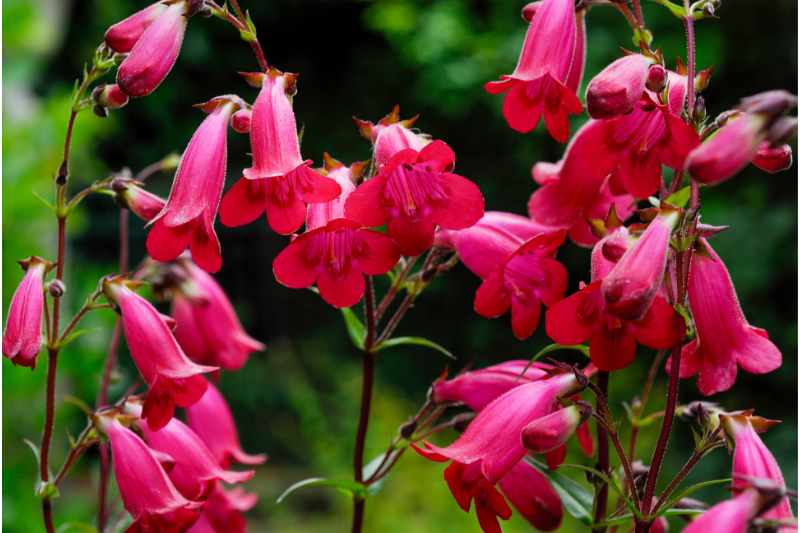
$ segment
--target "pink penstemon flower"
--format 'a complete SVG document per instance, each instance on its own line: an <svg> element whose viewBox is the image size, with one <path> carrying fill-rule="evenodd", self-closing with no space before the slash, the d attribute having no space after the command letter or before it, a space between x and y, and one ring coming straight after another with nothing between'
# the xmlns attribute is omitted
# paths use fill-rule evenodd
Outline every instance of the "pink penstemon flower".
<svg viewBox="0 0 800 533"><path fill-rule="evenodd" d="M106 42L114 51L129 53L117 70L117 83L124 93L133 97L143 97L154 91L168 75L179 55L187 24L189 7L187 2L181 1L168 5L157 3L133 15L109 29L106 34Z"/></svg>
<svg viewBox="0 0 800 533"><path fill-rule="evenodd" d="M180 262L180 267L186 276L173 296L171 314L175 321L175 337L188 356L197 363L217 366L226 370L237 370L243 367L251 353L264 350L266 346L248 335L244 330L229 299L222 288L213 277L187 259Z"/></svg>
<svg viewBox="0 0 800 533"><path fill-rule="evenodd" d="M728 390L735 383L738 366L748 372L758 374L768 373L780 367L782 360L781 352L768 338L767 331L749 325L741 309L732 280L723 262L705 239L700 237L690 265L688 281L688 296L696 331L696 337L682 349L680 376L685 379L698 373L697 387L705 396Z"/></svg>
<svg viewBox="0 0 800 533"><path fill-rule="evenodd" d="M217 367L204 366L193 363L183 352L172 333L170 319L161 314L146 300L131 290L123 278L106 278L103 282L103 290L109 300L118 306L121 314L124 334L132 357L143 379L150 387L143 408L142 415L151 429L156 430L166 425L173 416L175 406L187 407L200 399L205 392L207 383L200 374L216 371Z"/></svg>
<svg viewBox="0 0 800 533"><path fill-rule="evenodd" d="M15 291L6 315L2 346L3 355L8 358L16 365L34 368L36 363L36 358L40 350L42 342L42 320L44 305L44 275L51 265L47 260L33 256L19 262L26 272Z"/></svg>
<svg viewBox="0 0 800 533"><path fill-rule="evenodd" d="M764 506L765 498L754 488L749 488L736 496L715 505L694 520L684 529L682 533L747 533L752 520L758 515L759 511Z"/></svg>
<svg viewBox="0 0 800 533"><path fill-rule="evenodd" d="M596 119L605 119L630 113L638 103L644 91L648 76L649 68L653 63L653 59L641 54L630 54L618 59L610 64L591 80L587 88L586 95L587 110L590 116Z"/></svg>
<svg viewBox="0 0 800 533"><path fill-rule="evenodd" d="M254 455L248 454L242 450L232 412L224 398L217 388L212 383L207 383L206 391L199 400L186 408L186 417L188 426L201 438L222 467L226 468L233 462L249 465L263 464L267 459L267 455L262 454Z"/></svg>
<svg viewBox="0 0 800 533"><path fill-rule="evenodd" d="M202 503L189 500L180 494L168 477L154 451L146 445L142 439L131 430L125 427L114 417L97 416L97 425L110 441L114 473L124 507L133 516L133 524L129 527L128 531L157 531L167 533L178 533L184 531L198 519Z"/></svg>
<svg viewBox="0 0 800 533"><path fill-rule="evenodd" d="M297 75L270 69L267 73L248 74L247 79L261 88L251 111L250 136L253 165L243 171L243 177L226 192L220 208L220 216L223 224L232 227L248 224L265 213L270 227L279 234L290 234L298 230L304 222L307 204L331 201L341 194L341 189L335 181L318 173L310 168L311 161L303 159L301 155L292 98L296 91Z"/></svg>
<svg viewBox="0 0 800 533"><path fill-rule="evenodd" d="M159 261L165 262L174 260L187 248L191 249L193 261L208 272L217 272L222 266L221 248L214 226L226 173L227 155L227 129L231 115L241 104L235 95L216 98L201 106L209 114L195 132L181 158L166 205L150 223L152 226L146 242L147 250L150 256Z"/></svg>
<svg viewBox="0 0 800 533"><path fill-rule="evenodd" d="M223 469L211 452L199 437L181 421L174 418L162 428L155 431L149 428L148 424L139 418L138 424L149 447L172 458L173 462L168 473L170 479L181 494L188 499L195 501L204 500L209 496L219 480L231 484L240 483L251 479L255 473L254 469L238 472ZM141 416L142 408L140 403L129 399L125 405L125 412L137 418Z"/></svg>
<svg viewBox="0 0 800 533"><path fill-rule="evenodd" d="M534 130L543 114L546 126L552 137L560 142L566 142L569 132L568 115L580 113L582 107L576 93L581 76L570 76L572 67L583 70L582 57L576 58L578 45L578 34L574 3L570 0L544 0L537 8L530 23L516 68L512 74L502 76L500 80L486 83L485 90L492 94L506 93L503 106L503 115L511 128L522 133Z"/></svg>
<svg viewBox="0 0 800 533"><path fill-rule="evenodd" d="M391 160L394 155L402 150L411 149L420 152L431 140L428 136L412 131L412 127L418 118L418 115L407 119L400 119L399 106L395 106L391 112L376 123L358 119L354 119L362 136L373 143L373 154L375 163L379 169Z"/></svg>

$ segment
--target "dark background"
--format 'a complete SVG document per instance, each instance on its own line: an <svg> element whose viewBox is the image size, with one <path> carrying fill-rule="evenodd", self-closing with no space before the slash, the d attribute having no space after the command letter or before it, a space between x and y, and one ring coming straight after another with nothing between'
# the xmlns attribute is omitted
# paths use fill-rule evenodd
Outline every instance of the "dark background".
<svg viewBox="0 0 800 533"><path fill-rule="evenodd" d="M404 116L420 113L419 129L449 143L458 155L457 171L479 183L489 208L523 213L531 191L530 166L538 160L556 161L564 149L542 131L520 136L508 128L499 113L501 99L484 94L481 84L513 69L525 29L518 2L389 0L376 2L242 1L256 23L268 60L276 67L301 74L294 108L304 129L303 154L320 164L323 150L346 162L369 158L369 144L359 137L350 117L376 120L398 103ZM308 291L291 291L273 281L270 262L287 242L259 222L236 230L219 227L225 263L219 276L250 334L270 345L265 353L255 355L243 371L222 376L221 387L235 411L246 450L272 456L248 486L262 497L250 520L254 531L328 531L348 528L350 501L330 490L307 490L276 506L275 497L292 482L310 476L349 478L359 387L359 357L349 344L339 313ZM70 84L102 38L105 27L147 4L137 0L112 1L8 0L4 3L3 196L3 310L21 276L14 260L33 254L54 255L54 221L32 192L49 198L68 112ZM731 409L754 407L760 415L785 421L764 437L782 465L789 485L796 488L797 286L797 170L771 176L750 167L734 179L703 194L704 222L732 226L712 242L732 273L744 310L753 324L767 329L784 354L784 367L766 376L740 375L734 390L711 398ZM247 46L221 20L191 19L181 55L168 80L153 94L102 120L86 112L79 118L74 142L73 190L126 165L135 171L169 153L182 150L204 115L190 105L232 91L252 102L256 95L235 73L258 68ZM713 80L705 95L710 117L736 104L738 98L771 88L797 88L797 4L788 0L761 2L725 0L720 19L698 23L698 66L714 66ZM397 331L437 340L458 356L457 368L471 361L479 366L533 354L548 342L541 328L528 342L514 341L506 318L489 321L474 315L471 302L479 281L460 266L429 288ZM45 363L33 372L3 362L3 528L16 533L39 529L38 503L32 493L36 462L21 439L40 440ZM366 508L370 531L478 531L477 521L458 510L441 479L441 468L409 453L381 492ZM417 347L382 352L378 367L377 395L368 444L369 457L379 454L401 422L423 402L427 388L447 362L437 354ZM117 209L106 197L88 199L85 210L70 220L66 309L74 311L101 275L117 268ZM62 355L58 394L93 403L113 315L100 311L87 320L89 331ZM588 14L589 59L584 83L632 44L626 23L612 8L597 7ZM55 505L57 521L93 522L97 459L91 455L74 470ZM685 55L682 26L657 4L645 3L645 17L667 59ZM653 353L642 351L636 363L612 377L612 401L623 418L622 403L638 391ZM80 409L65 402L59 408L52 463L59 465L67 447L67 432L76 435L83 425ZM588 252L568 244L559 255L570 270L570 292L587 276ZM248 137L229 133L229 185L248 164ZM730 461L725 450L714 452L691 477L691 481L729 476ZM692 450L688 428L678 425L664 472L676 471ZM131 245L134 262L143 255L145 231L134 221ZM121 394L135 374L125 355L119 381L111 393ZM643 435L640 453L647 458L658 429L654 426ZM154 177L152 190L167 194L171 176ZM694 383L682 383L681 399L699 399ZM663 405L664 376L655 390L652 411ZM525 531L529 526L514 518L506 530ZM711 500L725 495L720 489L698 494ZM562 530L581 530L570 518Z"/></svg>

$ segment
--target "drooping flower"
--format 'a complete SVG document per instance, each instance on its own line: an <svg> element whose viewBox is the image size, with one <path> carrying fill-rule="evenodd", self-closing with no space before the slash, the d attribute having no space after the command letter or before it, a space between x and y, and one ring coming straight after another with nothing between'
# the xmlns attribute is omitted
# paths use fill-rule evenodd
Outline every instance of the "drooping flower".
<svg viewBox="0 0 800 533"><path fill-rule="evenodd" d="M771 481L780 489L787 488L780 468L774 456L758 435L756 425L761 431L778 422L763 419L759 417L753 417L750 412L740 412L720 416L722 426L733 443L733 465L732 469L733 487L735 494L747 490L749 478L767 479ZM779 502L762 515L763 518L778 520L790 520L794 518L788 498L784 496Z"/></svg>
<svg viewBox="0 0 800 533"><path fill-rule="evenodd" d="M238 472L223 469L204 443L191 429L178 419L174 418L162 428L156 431L151 430L141 419L138 424L149 447L171 457L174 462L168 473L170 479L181 494L188 499L195 501L206 499L220 480L232 484L244 482L252 478L255 472L251 470ZM135 417L141 416L141 405L133 401L127 401L125 407L125 412Z"/></svg>
<svg viewBox="0 0 800 533"><path fill-rule="evenodd" d="M223 468L226 468L233 462L249 465L257 465L265 462L267 458L264 454L252 455L245 453L241 447L234 419L231 411L223 396L213 384L207 382L207 389L199 400L186 408L187 424L203 441Z"/></svg>
<svg viewBox="0 0 800 533"><path fill-rule="evenodd" d="M165 426L173 416L175 406L187 407L198 401L205 393L207 382L200 374L215 371L217 367L203 366L192 362L184 353L172 333L168 321L146 300L129 289L124 279L118 277L104 279L103 289L108 299L118 306L122 317L123 329L130 353L143 379L150 387L143 407L142 418L146 420L151 429L156 430Z"/></svg>
<svg viewBox="0 0 800 533"><path fill-rule="evenodd" d="M408 119L400 119L399 106L395 106L391 112L375 123L358 119L354 119L362 136L373 143L373 156L374 162L378 169L390 161L395 154L406 149L410 149L420 152L430 141L430 137L410 130L418 118L418 114Z"/></svg>
<svg viewBox="0 0 800 533"><path fill-rule="evenodd" d="M450 172L455 162L455 155L448 145L438 140L427 145L419 152L413 149L406 149L396 153L383 167L378 175L364 182L348 197L345 207L346 217L365 226L380 226L388 223L388 233L397 243L403 255L417 256L432 246L436 226L448 229L464 229L476 223L483 215L484 201L481 192L472 181Z"/></svg>
<svg viewBox="0 0 800 533"><path fill-rule="evenodd" d="M627 320L638 320L644 316L661 288L666 268L671 233L679 217L677 211L664 211L653 219L636 243L625 252L610 272L603 278L602 287L607 312Z"/></svg>
<svg viewBox="0 0 800 533"><path fill-rule="evenodd" d="M758 513L763 501L757 490L751 488L730 499L715 505L690 523L683 531L683 533L747 533L751 521Z"/></svg>
<svg viewBox="0 0 800 533"><path fill-rule="evenodd" d="M757 151L752 160L753 165L764 171L772 174L786 170L791 167L793 162L792 149L788 144L783 144L772 148L768 142L763 142Z"/></svg>
<svg viewBox="0 0 800 533"><path fill-rule="evenodd" d="M586 93L586 104L589 115L596 119L606 119L630 113L638 103L643 93L648 76L648 70L654 59L640 54L630 54L616 60L605 68L589 82Z"/></svg>
<svg viewBox="0 0 800 533"><path fill-rule="evenodd" d="M697 335L682 351L680 375L683 379L698 374L697 386L705 396L728 390L736 380L737 366L750 373L761 374L773 371L781 365L782 357L780 351L769 339L766 331L749 325L741 309L732 280L723 262L705 239L700 238L691 262L688 280L688 296Z"/></svg>
<svg viewBox="0 0 800 533"><path fill-rule="evenodd" d="M538 530L545 531L555 531L560 527L563 516L563 508L560 497L543 473L523 459L513 467L498 483L502 492L517 511Z"/></svg>
<svg viewBox="0 0 800 533"><path fill-rule="evenodd" d="M162 9L162 4L155 4L110 28L106 35L106 42L117 52L128 52L128 55L119 67L117 73L117 83L124 93L133 97L143 97L154 91L162 82L170 72L179 55L187 24L189 5L181 0Z"/></svg>
<svg viewBox="0 0 800 533"><path fill-rule="evenodd" d="M204 506L202 515L196 524L187 533L246 533L246 520L243 513L251 509L256 503L258 498L256 494L246 492L240 488L235 488L231 490L225 490L218 484L210 494Z"/></svg>
<svg viewBox="0 0 800 533"><path fill-rule="evenodd" d="M536 10L530 23L516 68L512 74L501 76L501 80L485 83L485 90L491 94L506 94L503 106L503 115L511 128L522 133L526 133L535 129L542 115L550 135L560 142L566 142L569 132L568 115L580 113L582 107L576 94L577 86L571 87L567 85L568 79L571 83L580 82L580 77L569 77L572 65L582 70L582 58L576 63L577 27L574 2L570 0L545 0Z"/></svg>
<svg viewBox="0 0 800 533"><path fill-rule="evenodd" d="M186 288L175 292L172 302L172 315L176 323L175 336L187 355L197 363L217 366L226 370L236 370L242 368L252 352L265 350L265 346L251 337L245 332L227 295L213 277L188 260L183 260L181 266L188 277L180 284Z"/></svg>
<svg viewBox="0 0 800 533"><path fill-rule="evenodd" d="M2 346L3 355L11 360L13 364L33 368L42 343L42 319L44 303L44 276L51 263L39 257L33 256L19 263L27 271L14 293L6 317L5 331L3 335Z"/></svg>
<svg viewBox="0 0 800 533"><path fill-rule="evenodd" d="M163 209L166 203L164 199L142 188L137 182L123 178L113 180L111 186L116 195L115 197L120 204L131 211L138 217L146 222L150 221L158 215Z"/></svg>
<svg viewBox="0 0 800 533"><path fill-rule="evenodd" d="M166 205L151 222L152 226L146 242L148 255L161 262L173 261L187 248L191 249L193 261L208 272L217 272L222 266L221 248L214 226L225 178L227 158L227 129L230 116L240 105L237 101L238 97L218 97L203 106L209 114L195 132L181 158Z"/></svg>
<svg viewBox="0 0 800 533"><path fill-rule="evenodd" d="M580 424L588 418L588 414L577 405L572 405L555 411L547 415L532 421L522 429L522 441L526 449L533 453L543 454L554 450L564 445L569 438L575 433Z"/></svg>
<svg viewBox="0 0 800 533"><path fill-rule="evenodd" d="M686 169L695 180L708 185L715 185L730 178L747 166L756 155L765 136L764 128L766 116L752 114L743 114L742 116L730 120L704 143L691 152L686 162Z"/></svg>
<svg viewBox="0 0 800 533"><path fill-rule="evenodd" d="M291 97L296 91L297 75L270 69L267 73L248 75L248 80L258 85L261 89L251 111L250 137L253 165L243 171L243 177L228 190L222 201L220 215L223 224L232 227L244 225L254 221L265 213L269 226L279 234L291 234L300 228L305 218L307 204L331 201L340 195L341 190L335 181L318 173L310 168L311 160L303 160L301 156L296 123Z"/></svg>
<svg viewBox="0 0 800 533"><path fill-rule="evenodd" d="M154 453L139 436L112 417L98 416L100 429L106 434L110 442L114 473L125 509L130 513L134 521L127 531L134 532L157 531L167 533L177 533L185 531L198 519L202 503L188 500L180 494L168 477Z"/></svg>

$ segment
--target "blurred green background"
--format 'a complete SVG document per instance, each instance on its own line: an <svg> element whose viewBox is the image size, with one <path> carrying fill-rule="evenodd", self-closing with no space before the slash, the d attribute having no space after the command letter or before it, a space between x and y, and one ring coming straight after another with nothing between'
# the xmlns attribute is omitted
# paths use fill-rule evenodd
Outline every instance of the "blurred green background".
<svg viewBox="0 0 800 533"><path fill-rule="evenodd" d="M420 113L419 128L448 142L457 152L459 172L479 182L490 208L524 213L532 184L529 167L538 160L557 161L563 148L539 130L526 136L512 132L499 115L501 100L485 94L481 84L513 69L526 27L519 15L522 2L436 0L351 1L241 0L257 24L268 61L282 69L302 73L294 108L304 129L303 154L320 162L324 150L345 162L369 158L369 146L352 126L351 115L375 121L399 103L405 116ZM244 371L222 376L221 387L236 413L245 449L272 456L248 487L262 497L250 516L251 531L314 532L347 530L350 518L350 500L329 489L303 490L277 506L274 499L292 482L311 476L349 478L359 390L360 362L345 333L339 313L308 291L292 291L276 284L271 273L271 260L286 243L259 222L236 230L219 227L225 263L218 278L230 294L249 332L270 346L266 353L254 355ZM54 220L34 194L49 197L63 139L72 82L110 24L145 5L145 1L6 0L3 4L3 257L3 311L22 275L14 260L34 254L52 257L55 249ZM704 221L732 226L713 243L729 267L745 311L752 323L767 329L784 354L784 367L768 376L740 375L734 390L712 398L731 409L755 408L760 415L784 421L763 437L779 459L790 486L797 487L797 307L797 170L771 176L749 168L736 178L702 195ZM235 73L257 68L249 50L230 27L215 19L194 18L190 23L181 55L167 82L150 96L103 120L85 112L78 120L73 153L73 190L126 165L135 171L184 146L203 115L190 105L232 91L251 101L256 95ZM714 78L705 96L710 116L733 106L740 97L772 88L797 87L797 4L792 0L724 0L720 19L698 24L698 66L714 66ZM398 331L440 342L459 357L455 369L469 363L480 366L532 354L548 342L541 330L527 342L515 342L506 318L490 321L474 315L471 302L479 281L460 266L428 289ZM12 533L40 531L39 502L34 498L35 460L22 439L39 440L43 415L44 358L34 373L3 360L3 528ZM442 467L408 453L367 508L367 531L422 532L479 531L475 517L459 511L441 478ZM378 455L398 427L424 401L426 390L448 361L422 348L400 348L381 353L367 455ZM111 200L91 197L69 226L66 309L73 312L101 275L116 269L117 210ZM86 320L91 330L61 356L57 395L93 403L113 316L104 310ZM588 14L589 57L585 82L619 54L619 47L632 47L629 30L614 9L599 7ZM57 523L93 521L98 459L92 453L73 470L55 504ZM646 2L646 19L667 59L684 54L683 28L660 7ZM613 375L611 398L621 417L621 402L638 392L652 354L643 352L634 365ZM52 463L60 466L70 434L77 435L85 421L79 409L63 401L59 404ZM586 277L588 252L568 244L560 254L570 271L570 293ZM689 429L678 425L664 472L675 472L692 451ZM690 477L690 481L728 476L730 464L726 450L717 450ZM234 179L247 164L247 137L230 133L229 175ZM132 222L132 261L142 257L145 233L138 221ZM136 372L123 354L122 378L111 393L121 395ZM644 433L639 453L649 457L656 429ZM652 411L663 405L664 375L655 389ZM153 179L153 190L167 194L171 176ZM683 400L700 398L693 382L681 386ZM505 531L529 531L530 525L514 517ZM698 494L711 500L723 497L723 488ZM583 530L573 519L566 518L562 531Z"/></svg>

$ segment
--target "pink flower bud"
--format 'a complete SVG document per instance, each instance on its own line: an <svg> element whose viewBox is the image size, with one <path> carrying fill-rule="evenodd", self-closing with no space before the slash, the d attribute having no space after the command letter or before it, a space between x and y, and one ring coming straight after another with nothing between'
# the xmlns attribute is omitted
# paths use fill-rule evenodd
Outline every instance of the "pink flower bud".
<svg viewBox="0 0 800 533"><path fill-rule="evenodd" d="M669 78L668 72L661 64L651 64L648 70L646 85L647 89L655 93L659 93L666 88Z"/></svg>
<svg viewBox="0 0 800 533"><path fill-rule="evenodd" d="M118 305L122 316L123 330L132 357L141 375L150 388L143 407L142 418L146 419L151 429L156 430L166 425L173 416L175 406L187 407L200 399L205 392L206 382L200 374L215 371L218 367L200 366L188 359L173 336L168 321L149 302L129 289L122 278L106 278L103 283L103 289L108 299Z"/></svg>
<svg viewBox="0 0 800 533"><path fill-rule="evenodd" d="M631 54L618 59L609 65L590 81L586 93L586 101L589 114L594 118L600 118L605 119L630 113L638 103L645 88L652 59L641 54Z"/></svg>
<svg viewBox="0 0 800 533"><path fill-rule="evenodd" d="M748 113L753 113L764 114L770 118L774 118L785 113L793 108L797 106L797 97L794 95L784 90L771 90L747 97L742 99L738 108Z"/></svg>
<svg viewBox="0 0 800 533"><path fill-rule="evenodd" d="M522 439L524 447L532 453L546 453L556 449L565 444L568 439L574 434L580 423L586 418L578 406L573 405L557 410L550 414L532 421L522 429Z"/></svg>
<svg viewBox="0 0 800 533"><path fill-rule="evenodd" d="M240 483L251 479L256 471L252 470L238 472L223 469L203 441L187 426L177 419L172 418L167 425L156 431L151 430L145 422L139 421L139 426L148 445L155 450L168 455L174 459L174 463L168 473L170 479L181 494L188 499L195 501L207 499L219 480L231 484ZM140 415L141 407L129 401L126 405L126 411L136 416Z"/></svg>
<svg viewBox="0 0 800 533"><path fill-rule="evenodd" d="M128 95L123 92L117 84L104 84L94 88L92 95L94 101L99 105L108 109L117 109L123 107L128 103L129 99Z"/></svg>
<svg viewBox="0 0 800 533"><path fill-rule="evenodd" d="M678 213L674 211L663 212L652 221L636 243L625 252L614 267L602 281L602 290L608 312L626 320L638 320L644 316L663 283L668 254L671 233L679 218Z"/></svg>
<svg viewBox="0 0 800 533"><path fill-rule="evenodd" d="M99 424L101 430L108 436L111 446L114 474L124 506L133 518L133 524L129 527L129 531L156 531L168 533L177 533L187 530L198 518L203 503L190 501L180 494L168 477L152 450L147 446L141 438L114 418L100 417Z"/></svg>
<svg viewBox="0 0 800 533"><path fill-rule="evenodd" d="M165 2L159 1L131 15L125 19L109 27L105 34L105 42L111 49L118 53L127 53L131 51L146 29L159 17L166 11L168 6Z"/></svg>
<svg viewBox="0 0 800 533"><path fill-rule="evenodd" d="M118 201L142 220L149 222L161 212L167 202L164 199L140 187L132 182L116 181L112 183L112 188L116 191Z"/></svg>
<svg viewBox="0 0 800 533"><path fill-rule="evenodd" d="M774 482L777 488L786 489L785 481L780 468L774 456L759 437L748 413L721 415L722 426L733 443L734 448L732 473L734 493L738 493L746 490L748 486L747 478L753 478L766 479ZM790 520L794 518L788 498L784 497L779 503L763 514L762 518L778 520Z"/></svg>
<svg viewBox="0 0 800 533"><path fill-rule="evenodd" d="M233 227L248 224L266 213L268 223L273 230L282 234L291 234L301 227L305 219L307 204L331 201L338 196L342 191L335 181L310 169L311 161L301 158L295 115L290 97L296 90L297 75L271 69L267 74L248 75L248 79L260 84L260 92L252 108L250 134L251 149L253 160L252 166L244 170L242 178L227 191L220 207L220 218L224 225Z"/></svg>
<svg viewBox="0 0 800 533"><path fill-rule="evenodd" d="M545 531L554 531L558 529L563 517L563 508L560 497L548 480L546 476L533 466L523 460L518 463L498 482L503 493L520 514L538 530Z"/></svg>
<svg viewBox="0 0 800 533"><path fill-rule="evenodd" d="M709 395L728 390L735 383L738 366L750 373L761 374L770 372L780 367L782 359L780 351L769 339L766 331L749 325L742 311L730 276L724 264L705 239L698 240L698 248L692 256L688 280L688 298L697 334L694 340L683 347L680 374L683 379L699 373L697 384L702 394Z"/></svg>
<svg viewBox="0 0 800 533"><path fill-rule="evenodd" d="M170 5L147 26L136 41L128 56L119 67L117 73L117 82L124 93L133 97L143 97L154 91L171 71L180 51L187 23L186 11L187 5L182 1Z"/></svg>
<svg viewBox="0 0 800 533"><path fill-rule="evenodd" d="M757 514L762 504L762 498L756 489L748 489L735 497L715 505L690 523L683 531L683 533L747 533L750 522Z"/></svg>
<svg viewBox="0 0 800 533"><path fill-rule="evenodd" d="M231 118L231 126L234 131L242 134L249 133L251 128L251 119L252 111L249 109L240 109L233 114Z"/></svg>
<svg viewBox="0 0 800 533"><path fill-rule="evenodd" d="M203 441L223 468L227 468L232 462L250 465L263 464L267 458L265 454L253 455L247 454L242 450L239 440L238 434L231 410L218 389L208 382L206 392L199 400L186 408L186 416L188 425Z"/></svg>
<svg viewBox="0 0 800 533"><path fill-rule="evenodd" d="M536 12L542 5L542 0L538 0L527 4L522 8L521 13L522 19L529 23L532 22Z"/></svg>
<svg viewBox="0 0 800 533"><path fill-rule="evenodd" d="M211 275L187 260L182 263L189 278L183 284L192 286L190 291L176 291L172 303L172 315L176 323L175 336L187 355L197 363L217 366L226 370L238 370L244 366L251 352L264 350L266 346L246 334L227 295Z"/></svg>
<svg viewBox="0 0 800 533"><path fill-rule="evenodd" d="M786 144L774 147L770 147L769 143L765 142L761 144L752 160L753 165L760 169L771 174L783 171L791 168L793 161L792 150L790 146Z"/></svg>
<svg viewBox="0 0 800 533"><path fill-rule="evenodd" d="M503 114L511 128L524 134L535 129L543 114L546 126L552 137L560 142L566 142L569 134L568 115L580 113L582 107L575 93L576 87L570 87L579 76L570 76L572 66L582 64L582 60L574 62L578 40L578 33L574 2L570 0L545 0L537 8L529 26L517 65L512 75L502 75L500 80L486 83L485 90L491 94L506 94L503 106Z"/></svg>
<svg viewBox="0 0 800 533"><path fill-rule="evenodd" d="M150 256L159 261L165 262L174 260L187 248L191 249L193 261L208 272L217 272L222 266L221 249L214 226L225 178L227 159L227 130L230 117L235 110L236 104L230 101L219 102L194 133L181 158L166 205L158 215L151 221L152 227L146 241L147 250Z"/></svg>
<svg viewBox="0 0 800 533"><path fill-rule="evenodd" d="M42 340L41 326L44 301L44 275L48 267L48 262L39 257L34 256L19 262L27 271L14 293L6 317L6 323L2 343L3 355L8 358L16 365L34 368Z"/></svg>
<svg viewBox="0 0 800 533"><path fill-rule="evenodd" d="M765 116L746 113L735 119L730 120L707 140L690 153L686 161L686 169L694 179L707 185L714 185L722 182L732 177L745 167L756 155L765 136L764 128L766 123Z"/></svg>

